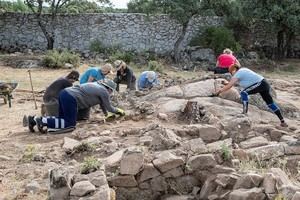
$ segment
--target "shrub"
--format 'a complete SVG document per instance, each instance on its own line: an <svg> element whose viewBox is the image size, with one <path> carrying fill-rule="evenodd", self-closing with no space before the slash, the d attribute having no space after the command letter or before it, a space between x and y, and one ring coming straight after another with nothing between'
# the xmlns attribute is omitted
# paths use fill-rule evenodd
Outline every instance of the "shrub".
<svg viewBox="0 0 300 200"><path fill-rule="evenodd" d="M156 61L149 61L148 63L148 67L150 71L152 71L161 72L159 73L163 72L163 66Z"/></svg>
<svg viewBox="0 0 300 200"><path fill-rule="evenodd" d="M80 62L80 58L78 54L75 54L67 50L60 51L56 50L50 50L48 51L47 51L46 55L43 60L43 62L46 67L53 68L59 68L63 67L66 63L70 63L71 64L75 67L78 67Z"/></svg>
<svg viewBox="0 0 300 200"><path fill-rule="evenodd" d="M130 63L133 59L134 57L134 53L130 52L122 51L118 50L114 52L109 58L110 61L113 62L116 60L122 60L126 63Z"/></svg>
<svg viewBox="0 0 300 200"><path fill-rule="evenodd" d="M84 161L81 166L81 173L83 174L87 174L95 171L99 169L100 167L100 161L96 158L92 156L88 157L86 157L85 156Z"/></svg>
<svg viewBox="0 0 300 200"><path fill-rule="evenodd" d="M224 142L221 146L222 157L226 162L226 160L230 160L231 156L231 150Z"/></svg>
<svg viewBox="0 0 300 200"><path fill-rule="evenodd" d="M25 162L29 162L33 160L33 158L35 155L37 151L36 147L33 145L27 145L24 152L22 157L21 160L21 161Z"/></svg>
<svg viewBox="0 0 300 200"><path fill-rule="evenodd" d="M232 50L237 52L241 50L241 46L239 44L235 39L232 31L227 28L223 27L208 27L203 34L199 34L194 37L190 42L190 46L201 46L213 49L215 53L219 54L222 53L223 49L228 48L232 49Z"/></svg>
<svg viewBox="0 0 300 200"><path fill-rule="evenodd" d="M89 47L90 51L97 53L105 53L105 49L102 43L100 42L102 41L96 40L95 40L91 42Z"/></svg>

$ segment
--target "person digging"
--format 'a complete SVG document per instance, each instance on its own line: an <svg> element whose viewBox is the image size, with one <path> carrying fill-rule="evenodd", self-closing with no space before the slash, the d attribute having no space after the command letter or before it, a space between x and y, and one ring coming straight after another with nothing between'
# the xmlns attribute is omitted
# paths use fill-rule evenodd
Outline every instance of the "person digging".
<svg viewBox="0 0 300 200"><path fill-rule="evenodd" d="M117 85L116 90L119 91L119 85L122 84L126 84L127 86L127 90L136 90L136 78L133 73L132 69L130 69L130 68L124 61L120 60L116 60L114 63L115 68L116 66L117 73L115 79L114 77L114 81Z"/></svg>
<svg viewBox="0 0 300 200"><path fill-rule="evenodd" d="M42 133L60 133L69 132L74 130L76 126L76 122L77 112L82 109L86 109L95 105L99 104L102 110L105 115L107 120L114 118L116 113L117 114L122 116L126 115L123 109L112 107L110 100L110 96L116 88L116 84L112 80L104 79L104 80L96 82L73 86L62 90L59 95L59 116L57 117L51 116L47 117L29 116L24 116L23 121L23 127L28 126L30 132L34 132L34 127L37 126L38 130Z"/></svg>
<svg viewBox="0 0 300 200"><path fill-rule="evenodd" d="M241 68L238 64L234 64L229 67L229 73L233 76L230 81L230 82L220 89L216 91L214 95L218 96L219 94L228 90L236 84L240 84L238 85L243 89L240 93L241 98L243 106L243 114L247 114L248 110L248 96L250 95L259 93L267 105L272 111L275 115L276 114L280 121L280 125L283 127L287 127L288 126L283 117L279 107L277 105L273 100L273 99L270 93L270 89L271 89L269 84L265 79L264 77L247 68Z"/></svg>

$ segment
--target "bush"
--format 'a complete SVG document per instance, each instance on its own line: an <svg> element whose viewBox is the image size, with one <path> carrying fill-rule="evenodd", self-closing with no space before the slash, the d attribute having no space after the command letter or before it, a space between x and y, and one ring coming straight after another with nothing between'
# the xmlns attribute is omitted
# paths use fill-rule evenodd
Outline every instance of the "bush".
<svg viewBox="0 0 300 200"><path fill-rule="evenodd" d="M43 64L47 67L52 68L59 68L63 67L66 63L70 63L71 64L75 67L78 67L80 62L80 58L78 54L75 54L67 50L64 50L60 52L57 50L51 50L47 51L46 55L43 60Z"/></svg>
<svg viewBox="0 0 300 200"><path fill-rule="evenodd" d="M92 156L84 158L84 161L81 166L81 173L83 174L87 174L95 171L99 169L100 167L100 161L96 158Z"/></svg>
<svg viewBox="0 0 300 200"><path fill-rule="evenodd" d="M148 63L148 67L150 71L154 71L162 73L163 71L163 66L156 61L149 61Z"/></svg>
<svg viewBox="0 0 300 200"><path fill-rule="evenodd" d="M232 49L233 51L237 52L241 50L241 46L239 44L235 39L232 31L224 27L208 27L203 34L199 34L192 39L190 43L190 46L201 46L212 49L218 54L222 53L223 49L228 48Z"/></svg>
<svg viewBox="0 0 300 200"><path fill-rule="evenodd" d="M133 59L134 57L134 53L130 52L127 52L118 50L112 54L109 58L110 61L113 62L116 60L122 60L126 63L130 63Z"/></svg>

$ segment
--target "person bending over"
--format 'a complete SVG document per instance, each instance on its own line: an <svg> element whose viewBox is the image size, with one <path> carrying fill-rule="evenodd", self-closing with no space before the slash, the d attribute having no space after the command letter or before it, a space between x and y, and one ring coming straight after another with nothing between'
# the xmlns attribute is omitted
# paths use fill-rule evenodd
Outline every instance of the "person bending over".
<svg viewBox="0 0 300 200"><path fill-rule="evenodd" d="M276 114L280 121L280 125L283 127L287 127L289 125L287 125L277 104L274 102L272 97L270 93L270 89L271 89L269 84L264 77L247 68L240 68L240 66L236 64L234 64L229 67L229 71L233 77L231 79L229 83L222 88L217 91L216 94L217 95L229 89L237 83L238 84L242 87L242 90L240 94L243 106L243 112L245 115L248 111L248 95L259 93L269 108Z"/></svg>
<svg viewBox="0 0 300 200"><path fill-rule="evenodd" d="M158 82L157 74L153 71L146 71L142 72L138 80L138 88L139 90L150 89L154 86L159 85L159 80Z"/></svg>
<svg viewBox="0 0 300 200"><path fill-rule="evenodd" d="M106 75L110 73L112 69L112 65L108 63L107 63L100 68L100 69L96 67L91 67L83 73L81 77L80 78L80 84L82 84L90 82L94 82L99 80L103 80L104 79Z"/></svg>
<svg viewBox="0 0 300 200"><path fill-rule="evenodd" d="M116 60L114 63L115 66L117 70L117 73L115 78L114 81L117 85L116 90L119 91L119 84L126 84L127 86L127 90L136 90L136 78L133 73L132 69L128 66L127 65L124 61L120 60Z"/></svg>
<svg viewBox="0 0 300 200"><path fill-rule="evenodd" d="M217 74L224 74L229 72L228 70L231 65L236 64L239 66L240 66L240 64L236 57L234 56L232 51L229 49L227 48L223 50L223 54L219 55L217 59L216 66L214 69L214 73Z"/></svg>
<svg viewBox="0 0 300 200"><path fill-rule="evenodd" d="M59 95L59 116L57 117L52 116L48 117L24 116L23 121L23 125L29 128L30 132L34 132L34 127L37 126L38 130L42 133L50 132L55 133L65 132L74 130L76 125L77 110L85 109L93 106L99 104L107 119L115 115L113 114L125 115L125 113L122 109L113 107L110 101L110 94L116 89L116 85L113 81L108 79L103 79L105 80L101 81L79 85L67 88L62 90Z"/></svg>

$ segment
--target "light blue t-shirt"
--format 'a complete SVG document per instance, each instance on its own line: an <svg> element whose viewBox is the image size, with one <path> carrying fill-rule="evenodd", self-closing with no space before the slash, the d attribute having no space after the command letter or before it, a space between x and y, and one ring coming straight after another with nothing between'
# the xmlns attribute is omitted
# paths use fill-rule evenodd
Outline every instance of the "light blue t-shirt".
<svg viewBox="0 0 300 200"><path fill-rule="evenodd" d="M261 82L264 78L264 77L247 68L241 68L235 73L233 77L239 79L238 84L244 89L256 83Z"/></svg>
<svg viewBox="0 0 300 200"><path fill-rule="evenodd" d="M157 80L157 76L155 73L155 78L151 82L147 79L147 75L148 71L144 71L140 76L138 80L138 89L141 90L147 88L149 88L155 85L158 85L159 83L158 78Z"/></svg>
<svg viewBox="0 0 300 200"><path fill-rule="evenodd" d="M93 80L96 81L101 80L105 78L105 75L102 74L101 70L97 68L92 68L92 67L90 68L86 71L84 72L80 78L80 84L87 83L90 76L91 76L95 79Z"/></svg>

